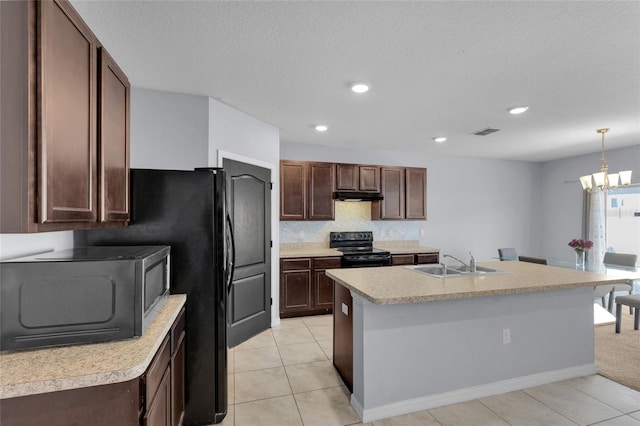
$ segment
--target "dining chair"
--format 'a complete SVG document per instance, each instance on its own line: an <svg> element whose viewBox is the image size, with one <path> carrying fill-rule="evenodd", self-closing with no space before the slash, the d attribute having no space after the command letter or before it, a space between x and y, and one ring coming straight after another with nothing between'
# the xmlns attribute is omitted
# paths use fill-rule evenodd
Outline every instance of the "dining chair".
<svg viewBox="0 0 640 426"><path fill-rule="evenodd" d="M635 254L620 253L606 252L604 255L603 261L604 265L630 267L636 267L637 255ZM612 313L615 296L614 293L617 291L627 291L630 296L633 292L633 285L635 280L628 284L616 284L609 296L608 310ZM630 313L633 314L633 307L630 306Z"/></svg>
<svg viewBox="0 0 640 426"><path fill-rule="evenodd" d="M518 259L519 261L533 263L539 264L546 265L548 264L547 259L543 258L539 258L527 256L519 256Z"/></svg>
<svg viewBox="0 0 640 426"><path fill-rule="evenodd" d="M518 256L517 251L515 248L498 248L499 257L501 261L513 261L518 260Z"/></svg>

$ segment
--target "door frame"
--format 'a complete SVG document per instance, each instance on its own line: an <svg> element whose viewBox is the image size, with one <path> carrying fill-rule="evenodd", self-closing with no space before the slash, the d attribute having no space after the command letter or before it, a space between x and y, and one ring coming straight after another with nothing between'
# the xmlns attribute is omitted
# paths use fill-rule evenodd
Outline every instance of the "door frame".
<svg viewBox="0 0 640 426"><path fill-rule="evenodd" d="M273 187L271 193L271 239L272 243L271 252L271 297L273 301L271 309L271 328L280 324L279 309L279 290L280 286L279 281L279 184L279 166L268 163L263 161L226 151L217 149L217 167L222 168L224 159L241 162L270 170Z"/></svg>

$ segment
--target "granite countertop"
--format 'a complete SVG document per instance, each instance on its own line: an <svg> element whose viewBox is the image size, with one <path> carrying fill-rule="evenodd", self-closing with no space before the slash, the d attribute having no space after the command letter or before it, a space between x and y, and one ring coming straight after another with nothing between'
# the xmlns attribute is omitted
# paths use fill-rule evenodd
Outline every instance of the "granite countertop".
<svg viewBox="0 0 640 426"><path fill-rule="evenodd" d="M329 248L327 243L282 243L280 246L280 258L317 257L343 256L341 252L337 250ZM410 240L412 241L386 241L374 242L374 247L377 248L390 251L391 254L433 253L438 253L440 249L418 245L418 241Z"/></svg>
<svg viewBox="0 0 640 426"><path fill-rule="evenodd" d="M171 295L163 308L141 337L111 342L91 344L5 352L0 354L0 399L10 398L57 391L123 382L137 378L144 373L181 310L186 301L186 295Z"/></svg>
<svg viewBox="0 0 640 426"><path fill-rule="evenodd" d="M593 287L597 285L623 283L628 282L628 278L617 276L613 277L598 273L584 272L565 268L515 261L482 263L482 265L509 272L504 274L477 276L456 276L444 278L438 278L414 271L402 266L374 268L334 269L325 271L328 276L374 304L387 304L418 303L432 301L546 291L582 287Z"/></svg>

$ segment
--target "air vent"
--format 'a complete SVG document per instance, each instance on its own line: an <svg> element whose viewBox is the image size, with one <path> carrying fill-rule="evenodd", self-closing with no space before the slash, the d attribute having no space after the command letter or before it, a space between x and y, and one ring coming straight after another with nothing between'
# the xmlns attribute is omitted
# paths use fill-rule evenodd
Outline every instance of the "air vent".
<svg viewBox="0 0 640 426"><path fill-rule="evenodd" d="M476 132L472 133L472 135L482 136L486 136L493 133L500 131L500 129L496 129L488 127L488 128L483 129Z"/></svg>

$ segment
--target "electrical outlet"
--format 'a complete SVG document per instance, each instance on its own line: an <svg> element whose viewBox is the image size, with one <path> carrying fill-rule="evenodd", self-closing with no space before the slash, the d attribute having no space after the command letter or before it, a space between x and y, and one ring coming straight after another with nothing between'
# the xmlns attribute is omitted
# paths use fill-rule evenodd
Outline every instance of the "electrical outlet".
<svg viewBox="0 0 640 426"><path fill-rule="evenodd" d="M511 341L511 333L510 329L503 329L502 336L503 344L509 344Z"/></svg>
<svg viewBox="0 0 640 426"><path fill-rule="evenodd" d="M424 236L424 229L420 229L420 236Z"/></svg>
<svg viewBox="0 0 640 426"><path fill-rule="evenodd" d="M304 240L305 236L305 232L301 230L299 232L299 236L300 240Z"/></svg>

